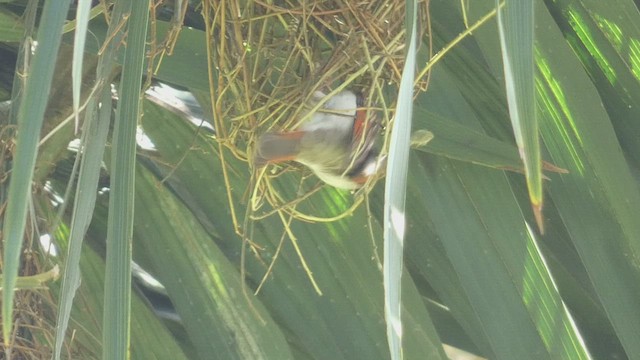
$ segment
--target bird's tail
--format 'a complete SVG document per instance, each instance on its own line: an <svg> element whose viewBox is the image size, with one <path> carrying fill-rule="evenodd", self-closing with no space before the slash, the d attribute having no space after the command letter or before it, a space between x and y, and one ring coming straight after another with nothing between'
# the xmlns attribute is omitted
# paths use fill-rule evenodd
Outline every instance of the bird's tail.
<svg viewBox="0 0 640 360"><path fill-rule="evenodd" d="M254 160L254 164L256 168L262 167L269 163L276 163L285 161L294 160L300 151L301 144L301 140L304 134L304 131L292 131L294 132L278 133L264 133L259 139L256 148Z"/></svg>

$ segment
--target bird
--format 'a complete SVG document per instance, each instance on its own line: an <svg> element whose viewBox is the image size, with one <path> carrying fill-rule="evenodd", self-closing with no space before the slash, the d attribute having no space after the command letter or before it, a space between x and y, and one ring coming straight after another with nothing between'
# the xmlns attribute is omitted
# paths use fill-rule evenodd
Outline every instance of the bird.
<svg viewBox="0 0 640 360"><path fill-rule="evenodd" d="M360 97L350 90L343 90L327 99L320 109L310 114L307 119L296 130L287 132L268 132L259 137L256 147L254 161L255 168L262 168L268 164L295 161L308 167L322 181L336 188L351 190L360 188L383 167L386 159L374 145L381 128L381 123L372 117L367 120L367 110L358 107L361 103ZM317 91L312 95L312 101L316 104L322 101L326 96L323 92Z"/></svg>

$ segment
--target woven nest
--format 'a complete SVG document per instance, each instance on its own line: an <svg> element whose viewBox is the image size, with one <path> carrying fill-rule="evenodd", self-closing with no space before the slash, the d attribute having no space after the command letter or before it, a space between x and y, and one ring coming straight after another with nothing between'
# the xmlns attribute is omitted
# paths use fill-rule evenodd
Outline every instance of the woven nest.
<svg viewBox="0 0 640 360"><path fill-rule="evenodd" d="M275 1L257 0L241 10L231 3L225 2L203 4L203 14L209 31L212 48L209 57L219 73L213 80L212 99L218 140L237 157L247 162L251 169L253 148L259 135L269 131L285 131L294 129L305 119L312 94L317 90L329 95L348 89L362 96L370 117L376 117L386 130L381 139L382 154L386 153L389 123L393 117L393 104L404 64L405 40L405 12L404 1L395 0L379 1ZM265 200L275 209L292 210L292 206L320 187L319 181L315 181L316 186L288 197L279 193L272 184L276 178L295 171L302 179L314 179L306 169L292 163L270 169L256 177L253 200L255 209ZM419 5L419 19L427 19L426 2Z"/></svg>

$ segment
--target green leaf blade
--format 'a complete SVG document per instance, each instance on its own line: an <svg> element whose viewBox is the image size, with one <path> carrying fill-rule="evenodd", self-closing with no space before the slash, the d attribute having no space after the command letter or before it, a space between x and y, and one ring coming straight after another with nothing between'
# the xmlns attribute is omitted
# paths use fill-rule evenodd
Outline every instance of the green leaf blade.
<svg viewBox="0 0 640 360"><path fill-rule="evenodd" d="M511 0L506 2L503 8L498 10L498 23L504 68L507 98L509 106L509 111L517 145L524 164L530 198L538 226L543 233L544 225L542 215L543 199L541 162L538 125L536 114L534 71L534 2L529 0ZM500 8L500 1L496 0L496 6Z"/></svg>
<svg viewBox="0 0 640 360"><path fill-rule="evenodd" d="M133 227L135 172L137 122L141 113L141 90L149 12L149 1L138 1L131 5L128 36L119 95L120 99L115 124L112 159L109 223L107 235L107 248L103 345L103 357L107 359L123 359L129 356L131 285L131 246Z"/></svg>
<svg viewBox="0 0 640 360"><path fill-rule="evenodd" d="M9 189L9 194L5 218L3 293L2 318L4 343L9 346L13 317L13 309L14 289L16 281L26 222L27 210L36 157L39 135L42 125L55 67L50 66L51 59L57 58L62 32L62 26L67 14L70 0L62 0L45 4L38 34L39 45L35 52L18 112L18 132L16 142L16 150Z"/></svg>
<svg viewBox="0 0 640 360"><path fill-rule="evenodd" d="M91 6L91 0L79 0L78 5L76 19L77 22L74 34L73 65L72 77L73 97L73 103L74 111L76 114L76 121L75 128L77 132L79 124L79 112L81 93L82 70L85 45Z"/></svg>
<svg viewBox="0 0 640 360"><path fill-rule="evenodd" d="M109 88L105 88L100 100L101 107L99 115L85 117L85 130L87 134L84 139L83 151L73 211L66 263L58 308L58 315L55 348L55 358L59 360L66 332L76 291L80 284L80 265L82 244L93 215L97 193L97 188L111 117L111 92Z"/></svg>
<svg viewBox="0 0 640 360"><path fill-rule="evenodd" d="M401 293L401 278L402 274L405 225L405 204L407 175L413 106L413 84L415 76L417 45L417 1L411 0L405 2L406 10L405 26L406 42L408 49L405 57L406 61L403 69L398 96L397 104L390 144L386 173L388 174L385 184L384 239L384 256L383 275L385 298L385 317L387 325L387 338L392 359L398 360L403 358L402 339Z"/></svg>
<svg viewBox="0 0 640 360"><path fill-rule="evenodd" d="M290 349L282 333L257 297L242 291L242 280L238 271L224 256L192 213L147 169L140 165L137 172L136 195L139 205L136 214L135 238L138 242L135 246L139 258L144 258L165 286L181 317L198 353L204 358L213 353L224 359L292 359Z"/></svg>

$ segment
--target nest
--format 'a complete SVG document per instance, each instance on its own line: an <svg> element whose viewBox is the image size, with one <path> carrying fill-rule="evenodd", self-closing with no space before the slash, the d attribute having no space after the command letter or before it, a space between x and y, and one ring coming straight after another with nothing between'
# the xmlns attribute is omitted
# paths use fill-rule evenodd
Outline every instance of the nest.
<svg viewBox="0 0 640 360"><path fill-rule="evenodd" d="M252 167L253 147L259 135L269 131L285 131L296 129L309 111L306 105L315 91L321 91L329 95L348 89L362 96L370 117L376 117L386 130L382 141L382 154L386 153L389 125L393 117L393 106L404 63L405 41L405 12L404 1L395 0L377 1L274 1L258 0L249 3L244 9L236 8L236 3L218 2L203 3L203 14L210 38L210 59L218 73L211 76L214 119L218 142ZM294 206L322 186L317 180L311 189L302 185L305 179L313 179L306 170L295 164L287 164L262 173L255 177L252 200L254 211L266 201L274 211L282 210L301 219L319 221L331 219L303 215L294 210ZM292 172L299 175L301 184L296 194L283 194L273 180ZM420 3L419 18L427 20L427 3ZM274 213L267 211L253 218L263 217ZM366 186L365 192L372 187L372 183Z"/></svg>

